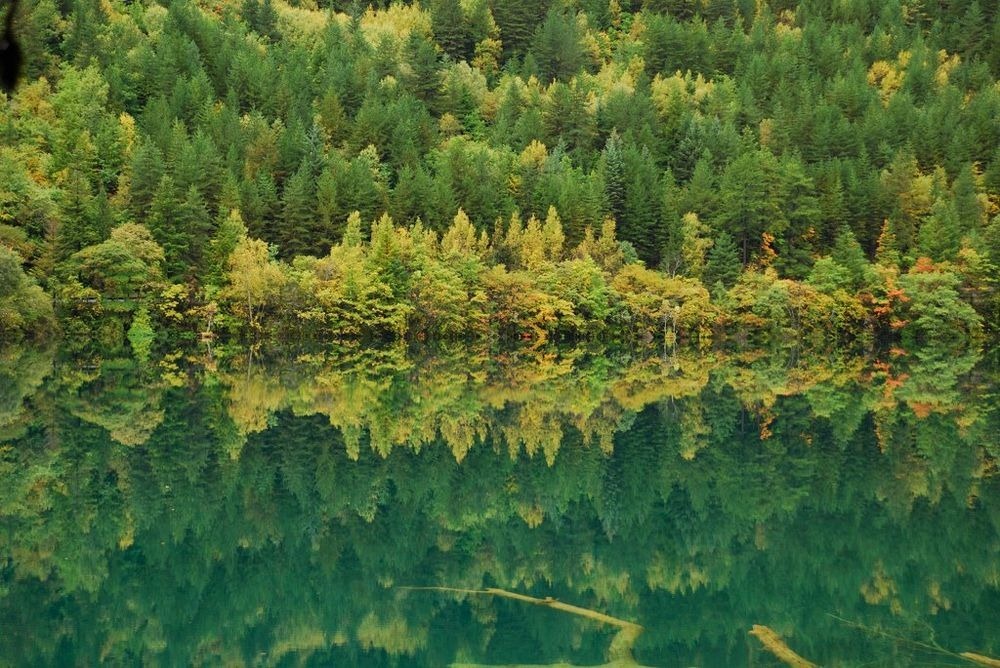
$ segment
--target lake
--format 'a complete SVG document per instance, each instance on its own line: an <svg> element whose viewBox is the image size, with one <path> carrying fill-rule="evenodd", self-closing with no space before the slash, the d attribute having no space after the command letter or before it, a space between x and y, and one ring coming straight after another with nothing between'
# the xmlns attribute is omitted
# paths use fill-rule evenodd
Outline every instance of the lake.
<svg viewBox="0 0 1000 668"><path fill-rule="evenodd" d="M0 665L535 665L758 666L783 665L750 630L765 625L802 658L827 666L966 665L962 651L1000 658L1000 421L996 365L969 353L888 352L878 357L808 357L770 351L639 354L598 350L504 352L458 348L413 355L401 349L351 348L289 360L175 355L142 364L129 357L56 358L52 352L12 348L0 353Z"/></svg>

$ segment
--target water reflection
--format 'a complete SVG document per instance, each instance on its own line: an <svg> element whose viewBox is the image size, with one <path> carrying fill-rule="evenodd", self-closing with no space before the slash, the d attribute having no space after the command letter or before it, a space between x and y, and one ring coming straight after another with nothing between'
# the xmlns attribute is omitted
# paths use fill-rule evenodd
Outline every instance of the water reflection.
<svg viewBox="0 0 1000 668"><path fill-rule="evenodd" d="M570 604L643 626L633 653L643 665L772 665L779 661L747 632L756 624L769 626L799 654L821 665L957 664L959 650L1000 656L1000 426L995 373L966 356L888 355L883 359L791 359L763 353L637 357L604 351L493 354L462 348L413 357L402 350L356 350L281 362L238 359L217 366L174 357L144 365L128 359L53 362L51 353L5 351L0 367L0 655L16 664L152 663L398 665L604 663L615 658L615 626L506 597L416 592L405 587L492 588Z"/></svg>

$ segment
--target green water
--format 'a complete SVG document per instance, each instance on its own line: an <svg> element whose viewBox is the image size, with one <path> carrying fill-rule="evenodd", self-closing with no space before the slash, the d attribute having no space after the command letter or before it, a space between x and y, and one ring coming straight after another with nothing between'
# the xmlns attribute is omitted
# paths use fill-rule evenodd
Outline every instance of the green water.
<svg viewBox="0 0 1000 668"><path fill-rule="evenodd" d="M8 349L0 354L0 665L298 665L599 664L628 654L610 648L617 629L582 616L495 596L406 589L409 585L503 590L562 601L644 626L632 649L637 663L654 666L780 666L748 632L755 623L775 629L793 650L817 664L850 666L963 665L956 651L1000 656L1000 421L995 368L971 354L818 360L775 355L682 355L643 359L601 352L505 355L449 350L415 357L400 351L350 352L284 362L171 358L142 365L131 359L54 360L51 353Z"/></svg>

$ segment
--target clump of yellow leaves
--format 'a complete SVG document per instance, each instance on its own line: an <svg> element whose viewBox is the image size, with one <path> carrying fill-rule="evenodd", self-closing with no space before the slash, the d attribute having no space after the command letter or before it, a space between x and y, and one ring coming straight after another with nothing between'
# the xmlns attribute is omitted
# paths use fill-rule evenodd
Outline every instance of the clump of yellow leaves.
<svg viewBox="0 0 1000 668"><path fill-rule="evenodd" d="M901 51L895 62L880 60L873 63L868 72L867 79L868 84L879 89L880 94L883 105L887 105L889 100L902 85L905 77L905 69L911 58L911 53L907 51Z"/></svg>

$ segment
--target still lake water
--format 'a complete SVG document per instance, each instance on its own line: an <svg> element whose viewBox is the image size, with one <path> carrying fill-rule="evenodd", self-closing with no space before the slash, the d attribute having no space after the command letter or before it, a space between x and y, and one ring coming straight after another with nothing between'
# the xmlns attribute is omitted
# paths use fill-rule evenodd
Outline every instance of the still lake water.
<svg viewBox="0 0 1000 668"><path fill-rule="evenodd" d="M965 665L956 652L1000 656L1000 418L995 367L972 354L805 360L774 354L711 354L640 358L591 352L496 354L463 350L412 357L401 351L358 351L280 362L173 359L141 364L129 358L54 361L51 353L9 348L0 353L0 665L334 665L411 666L616 663L655 666L781 665L748 631L756 624L769 626L802 657L827 666ZM590 617L497 595L411 588L495 589L562 601L644 627L634 642Z"/></svg>

